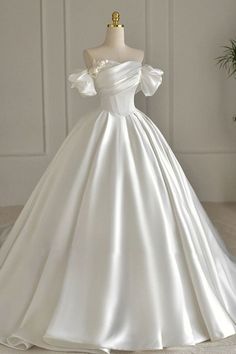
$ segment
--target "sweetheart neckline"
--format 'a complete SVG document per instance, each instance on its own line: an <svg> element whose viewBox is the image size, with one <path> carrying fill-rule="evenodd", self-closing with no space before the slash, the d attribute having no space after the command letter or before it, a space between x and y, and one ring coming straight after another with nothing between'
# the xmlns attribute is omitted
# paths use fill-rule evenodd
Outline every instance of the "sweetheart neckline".
<svg viewBox="0 0 236 354"><path fill-rule="evenodd" d="M104 58L96 58L98 59L93 58L93 63L91 67L86 70L91 71L95 69L96 67L99 67L99 63L100 65L102 62L104 67L107 62L114 63L116 64L116 66L124 65L122 64L134 63L139 64L141 68L144 64L143 65L143 60L142 62L135 60L127 60L122 62L117 60L110 59ZM97 66L96 65L97 63Z"/></svg>
<svg viewBox="0 0 236 354"><path fill-rule="evenodd" d="M102 61L109 62L114 62L120 64L128 63L129 62L133 62L138 63L143 65L143 61L139 62L141 61L135 60L126 60L122 62L121 61L105 58L93 58L93 62L104 62Z"/></svg>
<svg viewBox="0 0 236 354"><path fill-rule="evenodd" d="M97 77L97 76L101 69L105 68L107 63L116 63L114 64L116 65L108 66L107 70L112 69L115 67L119 67L125 64L133 63L138 64L139 68L141 69L144 64L141 62L134 60L129 60L122 62L111 59L106 59L96 58L98 59L93 58L92 66L89 68L85 68L85 71L93 78Z"/></svg>

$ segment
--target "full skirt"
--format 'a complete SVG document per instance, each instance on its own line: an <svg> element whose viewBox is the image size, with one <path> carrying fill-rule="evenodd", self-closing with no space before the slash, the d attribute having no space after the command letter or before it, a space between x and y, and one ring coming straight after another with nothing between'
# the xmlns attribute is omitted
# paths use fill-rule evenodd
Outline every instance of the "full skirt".
<svg viewBox="0 0 236 354"><path fill-rule="evenodd" d="M54 350L101 352L109 353L111 349L136 351L160 349L173 346L194 344L207 340L217 340L236 333L236 257L230 254L217 231L209 219L175 156L158 128L147 115L138 109L126 116L118 115L105 111L94 110L80 118L63 143L37 184L13 226L9 230L0 250L0 343L21 350L27 350L33 345Z"/></svg>

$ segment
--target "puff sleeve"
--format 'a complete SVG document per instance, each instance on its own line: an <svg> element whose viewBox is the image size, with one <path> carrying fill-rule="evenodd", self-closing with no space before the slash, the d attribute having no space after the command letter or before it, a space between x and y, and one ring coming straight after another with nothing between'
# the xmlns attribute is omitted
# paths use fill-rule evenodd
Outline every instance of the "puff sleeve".
<svg viewBox="0 0 236 354"><path fill-rule="evenodd" d="M162 76L164 73L161 69L157 68L153 68L151 65L145 64L141 67L141 71L140 82L138 90L140 91L141 90L145 96L152 96L156 91L162 82Z"/></svg>
<svg viewBox="0 0 236 354"><path fill-rule="evenodd" d="M93 78L89 75L88 69L79 69L73 73L69 75L68 79L71 84L71 88L77 88L81 96L93 96L97 94L95 87Z"/></svg>

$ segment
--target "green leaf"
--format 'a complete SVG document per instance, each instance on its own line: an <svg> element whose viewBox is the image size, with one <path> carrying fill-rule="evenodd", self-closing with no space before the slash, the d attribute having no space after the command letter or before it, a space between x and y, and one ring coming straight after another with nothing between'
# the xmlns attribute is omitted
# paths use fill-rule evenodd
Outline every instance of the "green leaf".
<svg viewBox="0 0 236 354"><path fill-rule="evenodd" d="M229 77L235 74L236 72L236 40L234 39L229 39L230 45L226 45L220 46L223 48L223 52L224 54L215 58L216 62L217 65L221 68L225 69L227 72Z"/></svg>

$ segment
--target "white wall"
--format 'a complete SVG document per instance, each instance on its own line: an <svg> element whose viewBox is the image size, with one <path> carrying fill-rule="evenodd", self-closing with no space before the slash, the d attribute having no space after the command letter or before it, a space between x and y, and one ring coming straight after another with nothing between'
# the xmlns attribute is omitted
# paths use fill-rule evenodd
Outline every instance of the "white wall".
<svg viewBox="0 0 236 354"><path fill-rule="evenodd" d="M121 12L121 21L125 24L126 42L131 46L145 50L145 62L163 69L165 73L162 85L155 96L146 99L140 92L136 97L136 105L148 114L163 133L168 141L201 200L215 201L236 200L236 126L231 117L236 114L236 79L226 79L226 73L219 70L215 63L214 58L222 53L221 45L227 44L228 39L235 36L236 0L108 0L91 1L81 0L0 0L0 78L0 205L24 204L38 180L60 145L79 117L97 104L97 98L81 98L76 91L71 90L66 78L73 69L84 67L82 52L84 48L96 46L103 41L107 23L110 22L111 13L116 9Z"/></svg>

